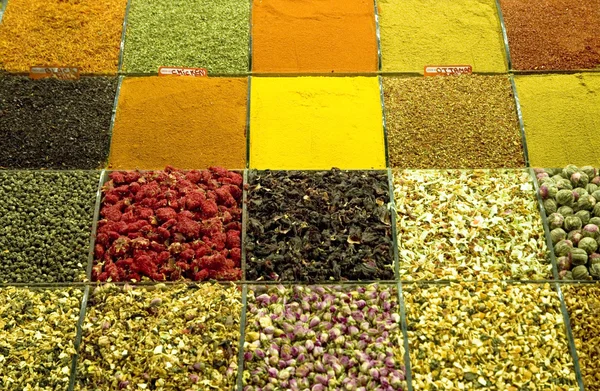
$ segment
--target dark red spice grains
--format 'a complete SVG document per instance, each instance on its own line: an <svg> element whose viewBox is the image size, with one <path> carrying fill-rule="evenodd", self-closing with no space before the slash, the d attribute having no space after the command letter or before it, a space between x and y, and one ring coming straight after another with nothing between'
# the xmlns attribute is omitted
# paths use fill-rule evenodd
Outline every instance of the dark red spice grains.
<svg viewBox="0 0 600 391"><path fill-rule="evenodd" d="M146 277L153 280L172 281L183 279L198 281L210 279L223 280L239 280L241 276L241 207L243 178L240 174L221 168L185 171L168 167L163 171L142 172L132 171L111 172L109 181L103 186L103 196L95 246L95 261L92 273L93 281L139 281Z"/></svg>
<svg viewBox="0 0 600 391"><path fill-rule="evenodd" d="M329 171L250 171L248 175L248 224L245 242L247 269L246 274L247 280L271 280L316 282L332 280L390 280L394 278L388 180L386 171L342 171L335 169Z"/></svg>
<svg viewBox="0 0 600 391"><path fill-rule="evenodd" d="M538 70L551 69L558 70L581 69L592 69L600 66L600 0L581 1L577 0L545 0L539 1L501 0L501 6L507 31L513 68L520 70Z"/></svg>

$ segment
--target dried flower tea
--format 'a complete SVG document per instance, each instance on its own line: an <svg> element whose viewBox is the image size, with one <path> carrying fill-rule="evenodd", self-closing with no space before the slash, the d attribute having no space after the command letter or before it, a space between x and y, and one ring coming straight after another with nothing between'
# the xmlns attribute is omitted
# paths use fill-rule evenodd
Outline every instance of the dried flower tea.
<svg viewBox="0 0 600 391"><path fill-rule="evenodd" d="M383 77L384 96L390 166L402 168L519 168L525 166L522 142L511 84L507 76L487 76L463 75L454 77L401 78L393 77Z"/></svg>
<svg viewBox="0 0 600 391"><path fill-rule="evenodd" d="M146 77L125 78L121 86L110 151L109 167L113 169L160 169L168 165L191 169L199 169L215 166L221 166L231 169L243 169L246 165L246 139L248 78L208 78L168 77L150 76Z"/></svg>
<svg viewBox="0 0 600 391"><path fill-rule="evenodd" d="M394 191L397 214L397 227L401 278L410 280L469 279L485 280L508 279L544 279L551 276L551 269L542 222L530 177L525 170L469 170L425 171L403 170L394 173Z"/></svg>
<svg viewBox="0 0 600 391"><path fill-rule="evenodd" d="M542 3L514 0L501 0L500 2L507 31L513 68L521 70L552 70L585 69L596 68L600 66L600 31L597 27L600 23L600 0L579 1L575 0L547 0Z"/></svg>
<svg viewBox="0 0 600 391"><path fill-rule="evenodd" d="M84 280L88 259L96 196L100 173L93 171L74 171L54 172L32 171L0 171L0 241L0 283L27 283L70 282Z"/></svg>
<svg viewBox="0 0 600 391"><path fill-rule="evenodd" d="M589 166L580 167L569 165L562 169L535 169L539 187L539 193L542 200L548 220L553 247L557 262L559 278L569 280L600 280L600 174L599 169Z"/></svg>
<svg viewBox="0 0 600 391"><path fill-rule="evenodd" d="M77 81L62 81L55 79L31 80L26 77L0 75L0 163L0 167L30 169L44 168L59 169L94 169L104 166L107 160L110 141L110 123L117 86L117 78L93 77L85 77Z"/></svg>
<svg viewBox="0 0 600 391"><path fill-rule="evenodd" d="M472 65L474 72L505 72L507 68L501 27L494 0L456 0L448 1L426 0L377 0L380 19L381 34L382 67L383 71L410 72L423 72L426 65Z"/></svg>
<svg viewBox="0 0 600 391"><path fill-rule="evenodd" d="M9 390L67 391L71 370L72 359L75 354L74 342L76 337L76 327L79 317L83 291L77 288L41 289L8 287L0 289L0 389Z"/></svg>
<svg viewBox="0 0 600 391"><path fill-rule="evenodd" d="M153 73L158 71L159 66L206 67L209 73L246 73L249 69L249 34L250 0L131 0L131 7L128 15L124 54L123 70L127 72L136 72Z"/></svg>
<svg viewBox="0 0 600 391"><path fill-rule="evenodd" d="M535 167L563 167L569 164L600 166L600 155L596 152L600 150L600 124L597 120L600 116L600 73L521 75L514 76L523 116L528 149L531 165Z"/></svg>
<svg viewBox="0 0 600 391"><path fill-rule="evenodd" d="M237 280L241 278L241 226L242 176L238 173L215 167L205 170L181 171L168 166L165 171L115 171L110 173L110 179L102 188L102 201L94 251L96 260L91 274L94 281L139 281L143 279L168 280L190 279L195 281L211 279L224 280Z"/></svg>
<svg viewBox="0 0 600 391"><path fill-rule="evenodd" d="M83 340L80 348L75 390L96 390L137 389L173 391L182 390L232 390L237 376L242 300L240 290L235 286L205 283L198 285L172 285L168 287L163 284L147 287L119 287L109 284L97 287L91 296L83 326Z"/></svg>
<svg viewBox="0 0 600 391"><path fill-rule="evenodd" d="M91 74L117 74L123 21L128 0L79 0L75 1L55 0L11 0L7 7L0 26L0 70L11 72L29 72L30 66L77 66L82 73Z"/></svg>
<svg viewBox="0 0 600 391"><path fill-rule="evenodd" d="M404 348L399 316L397 291L395 286L377 285L362 286L295 286L288 288L281 286L255 287L249 292L244 352L245 365L243 375L244 391L275 390L310 390L314 391L335 390L401 390L405 388Z"/></svg>
<svg viewBox="0 0 600 391"><path fill-rule="evenodd" d="M600 286L596 285L563 285L562 288L564 295L565 301L570 317L570 321L578 356L584 384L586 390L591 391L596 391L600 390L600 376L598 373L597 366L600 361L600 352L598 348L600 345Z"/></svg>
<svg viewBox="0 0 600 391"><path fill-rule="evenodd" d="M383 171L342 171L336 169L329 171L249 171L248 222L246 238L246 279L251 280L315 281L334 280L373 280L394 278L389 200L389 190L387 173Z"/></svg>
<svg viewBox="0 0 600 391"><path fill-rule="evenodd" d="M474 390L481 389L515 391L522 390L546 390L575 391L579 389L576 383L572 358L569 352L564 322L557 293L548 284L538 285L513 285L502 282L497 284L472 283L424 286L404 285L404 298L406 302L407 325L414 390Z"/></svg>
<svg viewBox="0 0 600 391"><path fill-rule="evenodd" d="M344 169L382 169L386 167L384 134L379 82L378 77L253 77L251 85L250 125L250 167L258 169L314 169L327 170L333 167Z"/></svg>

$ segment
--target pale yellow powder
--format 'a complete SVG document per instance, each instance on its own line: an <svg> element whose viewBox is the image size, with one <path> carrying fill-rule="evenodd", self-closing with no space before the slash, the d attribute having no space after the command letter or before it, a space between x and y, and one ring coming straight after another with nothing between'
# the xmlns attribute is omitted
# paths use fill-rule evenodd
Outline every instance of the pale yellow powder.
<svg viewBox="0 0 600 391"><path fill-rule="evenodd" d="M600 166L600 74L582 74L528 75L514 76L525 126L525 131L531 167L563 167L569 164Z"/></svg>
<svg viewBox="0 0 600 391"><path fill-rule="evenodd" d="M330 169L334 167L345 169L380 169L386 166L379 82L377 77L300 77L278 78L254 77L251 84L250 167L260 169Z"/></svg>
<svg viewBox="0 0 600 391"><path fill-rule="evenodd" d="M378 0L379 7L382 59L382 70L394 72L423 72L425 65L471 65L474 72L505 72L507 68L506 58L501 28L494 0Z"/></svg>

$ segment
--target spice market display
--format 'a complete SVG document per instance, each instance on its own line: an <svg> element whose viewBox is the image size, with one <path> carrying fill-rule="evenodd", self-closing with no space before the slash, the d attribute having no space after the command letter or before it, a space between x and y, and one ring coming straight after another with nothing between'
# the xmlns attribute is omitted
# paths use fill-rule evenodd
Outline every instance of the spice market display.
<svg viewBox="0 0 600 391"><path fill-rule="evenodd" d="M0 390L14 391L107 391L111 390L218 391L600 391L600 77L600 1L548 0L541 2L506 0L133 0L0 0Z"/></svg>

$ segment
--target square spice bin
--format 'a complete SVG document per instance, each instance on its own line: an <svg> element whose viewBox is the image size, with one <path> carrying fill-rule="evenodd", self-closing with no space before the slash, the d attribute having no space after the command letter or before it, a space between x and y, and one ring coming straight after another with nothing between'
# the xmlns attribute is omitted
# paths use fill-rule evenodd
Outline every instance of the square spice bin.
<svg viewBox="0 0 600 391"><path fill-rule="evenodd" d="M385 146L379 80L375 77L252 77L251 84L250 129L250 168L279 170L286 169L319 169L326 170L336 167L342 169L386 169Z"/></svg>
<svg viewBox="0 0 600 391"><path fill-rule="evenodd" d="M72 362L75 355L75 343L83 293L82 288L68 287L37 288L17 287L0 287L0 390L23 390L68 391Z"/></svg>
<svg viewBox="0 0 600 391"><path fill-rule="evenodd" d="M215 166L221 166L230 169L244 169L246 165L247 142L246 137L248 94L248 78L197 78L149 76L145 77L128 77L124 78L120 89L110 151L109 169L161 169L168 165L186 169L199 169Z"/></svg>
<svg viewBox="0 0 600 391"><path fill-rule="evenodd" d="M405 170L394 172L394 196L396 204L400 278L407 280L536 280L552 278L551 256L548 250L542 221L531 177L526 170Z"/></svg>
<svg viewBox="0 0 600 391"><path fill-rule="evenodd" d="M301 286L249 286L244 347L243 391L308 389L316 391L339 389L364 391L369 390L405 390L405 350L401 328L396 285L374 284L363 286L347 285Z"/></svg>
<svg viewBox="0 0 600 391"><path fill-rule="evenodd" d="M453 77L383 77L383 91L390 166L396 168L428 169L435 168L520 168L526 166L521 132L518 120L513 90L508 75L487 76L475 75L462 75Z"/></svg>
<svg viewBox="0 0 600 391"><path fill-rule="evenodd" d="M475 283L422 285L416 284L404 284L403 289L406 311L411 370L414 390L469 390L484 389L514 391L527 389L573 391L579 390L572 358L570 354L564 321L557 292L548 284L530 284L524 285L501 282L496 284Z"/></svg>
<svg viewBox="0 0 600 391"><path fill-rule="evenodd" d="M130 9L128 15L123 57L122 71L129 73L157 73L159 66L172 66L206 68L209 74L237 74L249 72L249 38L250 0L131 0Z"/></svg>
<svg viewBox="0 0 600 391"><path fill-rule="evenodd" d="M105 166L109 152L111 119L117 86L117 79L112 77L84 77L76 81L63 81L55 79L31 80L25 76L0 75L0 163L0 167L10 169L95 169Z"/></svg>
<svg viewBox="0 0 600 391"><path fill-rule="evenodd" d="M584 385L586 390L595 391L600 390L600 376L597 370L597 365L600 360L600 284L594 282L593 284L561 285L562 290L565 302L570 318L570 322L578 357Z"/></svg>
<svg viewBox="0 0 600 391"><path fill-rule="evenodd" d="M522 113L531 167L562 167L572 164L583 166L588 165L600 166L600 136L600 121L600 73L589 73L572 74L516 75L514 79Z"/></svg>
<svg viewBox="0 0 600 391"><path fill-rule="evenodd" d="M520 70L537 70L541 71L591 69L600 67L600 31L597 27L600 23L600 0L581 1L575 0L547 0L543 4L514 0L499 0L506 29L513 69Z"/></svg>
<svg viewBox="0 0 600 391"><path fill-rule="evenodd" d="M82 281L86 280L86 268L88 264L94 212L100 176L100 171L0 171L0 261L0 283L50 283Z"/></svg>
<svg viewBox="0 0 600 391"><path fill-rule="evenodd" d="M154 280L158 281L201 280L238 280L242 278L241 249L243 180L241 173L216 167L205 170L194 170L186 171L168 167L163 171L113 171L109 173L102 188L102 199L94 249L94 265L90 272L92 281L108 281L117 282Z"/></svg>
<svg viewBox="0 0 600 391"><path fill-rule="evenodd" d="M246 280L298 281L309 282L355 280L391 280L395 278L389 185L386 171L252 171L248 172L247 215L246 235L244 240L246 257Z"/></svg>
<svg viewBox="0 0 600 391"><path fill-rule="evenodd" d="M75 1L53 0L10 0L6 8L0 27L0 71L15 73L29 72L31 66L59 66L78 67L82 74L117 74L123 23L126 10L127 0L87 0ZM2 9L0 4L0 18Z"/></svg>
<svg viewBox="0 0 600 391"><path fill-rule="evenodd" d="M474 72L506 72L507 64L501 25L494 0L457 0L440 2L435 0L377 0L381 35L382 70L389 72L416 72L423 73L425 66L456 65L471 65Z"/></svg>
<svg viewBox="0 0 600 391"><path fill-rule="evenodd" d="M201 285L177 284L132 287L107 284L96 287L90 296L84 321L74 390L158 389L165 390L232 390L236 381L238 365L238 350L240 342L240 319L242 311L242 295L238 286L206 283Z"/></svg>
<svg viewBox="0 0 600 391"><path fill-rule="evenodd" d="M254 0L252 7L252 67L254 72L267 73L291 73L376 72L378 67L378 45L373 1L365 0L321 0L315 1L279 0Z"/></svg>

